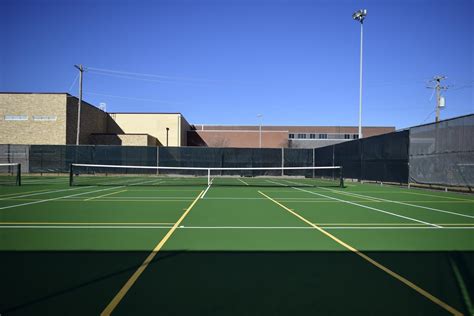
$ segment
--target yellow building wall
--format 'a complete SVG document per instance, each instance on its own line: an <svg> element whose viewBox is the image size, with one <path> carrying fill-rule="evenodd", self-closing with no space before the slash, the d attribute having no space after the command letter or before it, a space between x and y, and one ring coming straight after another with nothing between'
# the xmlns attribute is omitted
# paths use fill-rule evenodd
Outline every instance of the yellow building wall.
<svg viewBox="0 0 474 316"><path fill-rule="evenodd" d="M148 134L158 139L159 142L165 146L184 146L186 141L182 134L186 135L186 131L182 132L187 126L181 122L185 119L178 113L167 114L163 113L110 113L110 115L125 133L132 133ZM168 145L166 141L167 127L169 128L168 137Z"/></svg>
<svg viewBox="0 0 474 316"><path fill-rule="evenodd" d="M48 94L26 93L0 93L0 144L66 144L66 112L67 94ZM10 116L20 116L25 119L20 120L10 120Z"/></svg>

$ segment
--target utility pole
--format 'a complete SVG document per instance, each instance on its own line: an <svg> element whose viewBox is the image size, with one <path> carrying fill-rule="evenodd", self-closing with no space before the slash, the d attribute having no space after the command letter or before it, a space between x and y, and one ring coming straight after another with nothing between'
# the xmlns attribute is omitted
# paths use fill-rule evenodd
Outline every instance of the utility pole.
<svg viewBox="0 0 474 316"><path fill-rule="evenodd" d="M77 122L76 145L79 145L80 141L80 134L81 114L81 109L82 97L83 77L84 67L81 65L74 65L74 67L78 69L80 71L79 84L79 94L78 105L77 118Z"/></svg>
<svg viewBox="0 0 474 316"><path fill-rule="evenodd" d="M427 88L436 90L436 122L439 122L440 116L440 111L443 106L444 108L444 98L441 97L441 91L443 90L447 90L449 86L443 86L441 85L441 81L446 79L446 77L444 76L435 76L430 82L436 84L433 86L428 86Z"/></svg>

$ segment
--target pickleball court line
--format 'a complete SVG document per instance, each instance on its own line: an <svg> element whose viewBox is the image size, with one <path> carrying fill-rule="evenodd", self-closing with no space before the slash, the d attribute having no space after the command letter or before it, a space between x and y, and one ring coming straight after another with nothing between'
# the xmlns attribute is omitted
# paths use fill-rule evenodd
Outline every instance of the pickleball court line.
<svg viewBox="0 0 474 316"><path fill-rule="evenodd" d="M260 191L257 191L271 201L306 223L336 242L345 248L356 254L368 262L406 285L431 301L449 312L454 315L459 316L463 315L461 312L446 303L420 287L407 279L386 267L377 261L366 255L350 245L346 243L317 225L316 225L294 211Z"/></svg>

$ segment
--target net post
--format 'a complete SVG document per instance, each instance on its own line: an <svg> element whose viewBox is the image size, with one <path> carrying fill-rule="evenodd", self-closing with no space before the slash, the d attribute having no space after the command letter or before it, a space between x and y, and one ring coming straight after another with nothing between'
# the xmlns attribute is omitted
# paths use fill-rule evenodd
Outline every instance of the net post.
<svg viewBox="0 0 474 316"><path fill-rule="evenodd" d="M69 175L69 186L72 186L73 184L73 165L71 162L70 166Z"/></svg>
<svg viewBox="0 0 474 316"><path fill-rule="evenodd" d="M210 168L207 169L208 175L208 187L211 183L210 181L210 177L211 169Z"/></svg>
<svg viewBox="0 0 474 316"><path fill-rule="evenodd" d="M17 185L20 186L21 186L21 165L22 164L18 163L17 168Z"/></svg>
<svg viewBox="0 0 474 316"><path fill-rule="evenodd" d="M312 166L315 167L315 148L313 148L312 153L313 154L312 159ZM313 169L312 172L312 178L315 178L315 169Z"/></svg>
<svg viewBox="0 0 474 316"><path fill-rule="evenodd" d="M343 168L344 167L340 166L340 185L338 185L342 188L344 188L343 172Z"/></svg>

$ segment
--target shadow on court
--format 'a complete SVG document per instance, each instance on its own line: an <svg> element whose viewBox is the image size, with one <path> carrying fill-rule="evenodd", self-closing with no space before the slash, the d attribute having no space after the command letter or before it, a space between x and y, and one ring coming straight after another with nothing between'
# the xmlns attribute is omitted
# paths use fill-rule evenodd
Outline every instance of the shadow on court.
<svg viewBox="0 0 474 316"><path fill-rule="evenodd" d="M116 315L149 314L182 315L298 315L309 314L332 315L381 315L449 315L447 311L417 292L353 253L345 252L213 252L162 251L156 256L114 311ZM0 315L84 315L99 314L146 258L150 252L1 252L2 276ZM469 302L472 298L474 274L474 252L363 252L464 314L469 315Z"/></svg>

